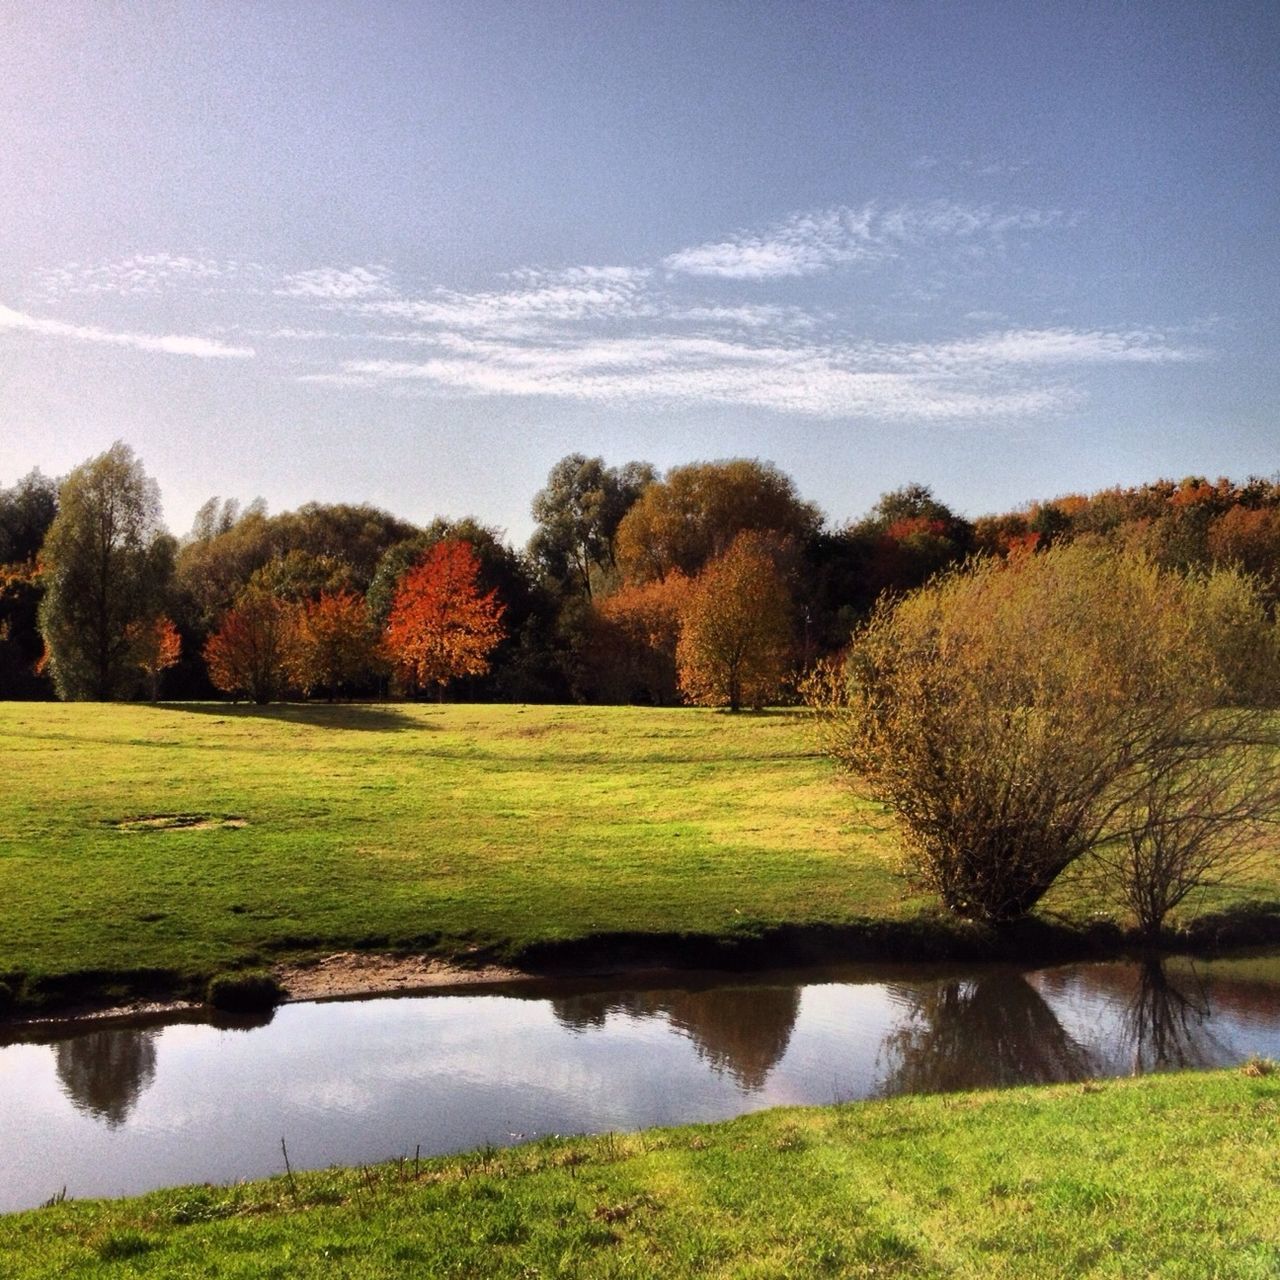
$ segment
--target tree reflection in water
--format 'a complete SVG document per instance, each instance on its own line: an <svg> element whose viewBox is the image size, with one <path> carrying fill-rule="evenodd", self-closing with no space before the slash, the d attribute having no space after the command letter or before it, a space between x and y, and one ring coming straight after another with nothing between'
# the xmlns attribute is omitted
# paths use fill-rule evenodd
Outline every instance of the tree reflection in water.
<svg viewBox="0 0 1280 1280"><path fill-rule="evenodd" d="M1089 1078L1096 1070L1095 1056L1065 1030L1047 1002L1019 971L997 970L988 973L943 981L927 987L897 986L894 993L907 1005L907 1020L887 1036L882 1053L888 1065L879 1091L884 1094L943 1092L1029 1083L1047 1083Z"/></svg>
<svg viewBox="0 0 1280 1280"><path fill-rule="evenodd" d="M551 1001L556 1018L564 1025L578 1031L602 1027L610 1013L643 1018L660 1017L692 1041L698 1054L714 1071L728 1073L745 1091L759 1090L786 1051L800 1007L801 988L793 986L764 986L689 991L656 991L620 994L606 993L564 997Z"/></svg>
<svg viewBox="0 0 1280 1280"><path fill-rule="evenodd" d="M1180 983L1173 983L1159 958L1149 958L1138 966L1137 983L1123 1014L1122 1040L1133 1075L1163 1070L1206 1068L1227 1060L1227 1051L1209 1026L1211 1011L1207 993L1193 971Z"/></svg>
<svg viewBox="0 0 1280 1280"><path fill-rule="evenodd" d="M55 1066L64 1092L76 1108L106 1122L112 1129L122 1124L142 1093L154 1080L156 1058L154 1029L105 1028L58 1041L55 1046Z"/></svg>

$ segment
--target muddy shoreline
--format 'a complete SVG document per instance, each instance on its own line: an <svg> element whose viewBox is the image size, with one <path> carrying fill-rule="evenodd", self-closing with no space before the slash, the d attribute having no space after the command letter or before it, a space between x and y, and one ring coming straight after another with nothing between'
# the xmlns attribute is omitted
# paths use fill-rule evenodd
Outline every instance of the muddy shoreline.
<svg viewBox="0 0 1280 1280"><path fill-rule="evenodd" d="M849 963L912 964L996 961L1034 966L1083 959L1123 958L1145 950L1138 938L1108 921L1081 924L1035 917L998 930L938 916L825 925L748 927L726 935L639 933L597 935L533 943L520 948L459 949L458 953L338 950L292 956L264 966L280 985L282 1003L516 985L524 987L567 980L598 980L699 971L746 974L779 969L804 970ZM202 998L205 979L159 971L67 974L32 982L19 1000L0 1012L0 1034L27 1028L156 1016L208 1017L212 1011ZM1260 902L1227 914L1201 916L1161 939L1160 952L1202 954L1280 944L1280 902Z"/></svg>

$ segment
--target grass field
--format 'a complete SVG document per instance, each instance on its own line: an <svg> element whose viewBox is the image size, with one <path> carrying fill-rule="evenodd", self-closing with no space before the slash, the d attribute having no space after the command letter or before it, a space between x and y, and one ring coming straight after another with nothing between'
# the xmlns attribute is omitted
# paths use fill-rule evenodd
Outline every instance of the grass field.
<svg viewBox="0 0 1280 1280"><path fill-rule="evenodd" d="M928 899L903 895L891 823L877 807L858 799L813 747L802 711L733 716L704 710L483 706L164 706L0 703L0 878L0 974L29 974L31 991L54 990L59 977L127 989L151 970L193 981L220 970L324 949L418 947L456 956L481 947L516 956L533 944L619 933L746 936L762 927L918 920L933 910ZM1054 906L1080 913L1087 907L1063 891Z"/></svg>
<svg viewBox="0 0 1280 1280"><path fill-rule="evenodd" d="M719 1125L540 1143L527 1147L360 1170L334 1170L224 1188L182 1187L133 1200L68 1203L0 1219L0 1273L15 1280L103 1275L261 1277L654 1277L1102 1277L1274 1277L1280 1270L1280 1077L1245 1071L889 1100L831 1108L775 1110Z"/></svg>

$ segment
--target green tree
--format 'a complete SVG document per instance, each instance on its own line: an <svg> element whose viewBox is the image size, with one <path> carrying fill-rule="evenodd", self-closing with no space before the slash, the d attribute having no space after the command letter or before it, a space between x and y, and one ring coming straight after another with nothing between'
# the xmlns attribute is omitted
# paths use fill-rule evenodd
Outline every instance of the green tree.
<svg viewBox="0 0 1280 1280"><path fill-rule="evenodd" d="M44 647L38 628L38 612L44 589L36 557L57 511L57 483L35 470L9 488L0 490L0 698L46 697L49 690L45 678L35 672Z"/></svg>
<svg viewBox="0 0 1280 1280"><path fill-rule="evenodd" d="M593 576L615 569L614 539L619 523L656 476L650 464L631 462L620 468L606 467L603 458L574 453L560 460L550 471L546 486L535 495L531 511L538 526L529 545L530 554L546 573L558 581L569 581L589 601L593 595Z"/></svg>
<svg viewBox="0 0 1280 1280"><path fill-rule="evenodd" d="M107 700L128 694L138 679L132 656L130 626L159 613L172 572L175 543L161 526L159 491L129 447L118 441L105 453L77 467L59 487L59 510L42 547L46 591L38 617L57 694L63 698Z"/></svg>

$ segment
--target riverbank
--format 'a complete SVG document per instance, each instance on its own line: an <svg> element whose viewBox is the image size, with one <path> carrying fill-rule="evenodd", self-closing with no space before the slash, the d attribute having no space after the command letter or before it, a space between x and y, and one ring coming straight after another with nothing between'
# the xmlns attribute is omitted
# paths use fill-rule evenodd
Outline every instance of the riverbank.
<svg viewBox="0 0 1280 1280"><path fill-rule="evenodd" d="M769 1111L723 1124L549 1141L434 1160L403 1159L375 1167L300 1173L229 1187L185 1187L124 1201L67 1202L0 1219L0 1272L17 1280L98 1275L126 1259L135 1274L244 1277L435 1275L633 1277L870 1274L882 1276L1262 1276L1280 1268L1280 1186L1273 1173L1280 1130L1280 1075L1256 1063L1231 1071Z"/></svg>
<svg viewBox="0 0 1280 1280"><path fill-rule="evenodd" d="M1129 941L1102 904L1066 884L1052 893L1040 916L1000 935L951 920L900 881L892 825L880 808L857 796L812 745L803 711L731 716L698 709L471 706L161 706L0 704L0 744L9 777L0 799L0 852L7 890L0 904L0 1016L26 1016L200 1000L211 976L246 969L274 970L288 994L308 999L335 954L353 985L330 994L400 990L492 971L538 976L662 967L742 969L863 959L1050 959L1118 953ZM1170 946L1195 949L1280 941L1279 878L1202 897L1179 922Z"/></svg>

